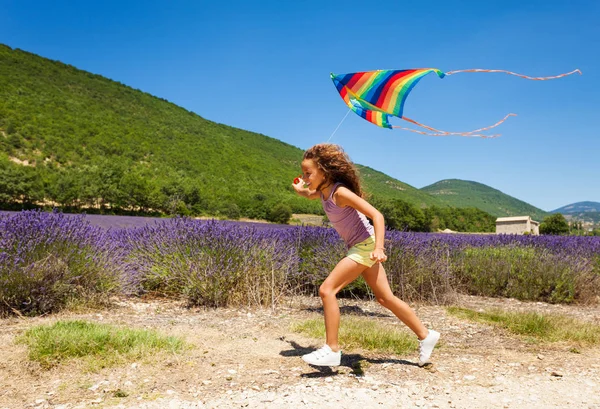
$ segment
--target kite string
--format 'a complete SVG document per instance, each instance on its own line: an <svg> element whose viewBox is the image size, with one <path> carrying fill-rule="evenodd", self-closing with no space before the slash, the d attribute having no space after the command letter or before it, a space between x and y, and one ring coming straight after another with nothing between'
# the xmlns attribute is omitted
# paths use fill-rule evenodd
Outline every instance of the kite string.
<svg viewBox="0 0 600 409"><path fill-rule="evenodd" d="M348 115L351 111L351 109L348 109L348 110L343 118L335 129L326 142L327 143L328 143L337 131L344 121Z"/></svg>

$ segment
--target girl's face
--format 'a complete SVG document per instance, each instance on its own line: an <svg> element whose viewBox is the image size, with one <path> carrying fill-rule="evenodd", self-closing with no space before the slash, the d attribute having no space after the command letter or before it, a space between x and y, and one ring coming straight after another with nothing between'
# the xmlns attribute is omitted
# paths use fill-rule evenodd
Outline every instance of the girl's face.
<svg viewBox="0 0 600 409"><path fill-rule="evenodd" d="M316 190L321 188L326 185L327 177L321 169L317 167L316 163L311 159L306 159L302 161L301 166L303 174L303 180L307 187L312 190Z"/></svg>

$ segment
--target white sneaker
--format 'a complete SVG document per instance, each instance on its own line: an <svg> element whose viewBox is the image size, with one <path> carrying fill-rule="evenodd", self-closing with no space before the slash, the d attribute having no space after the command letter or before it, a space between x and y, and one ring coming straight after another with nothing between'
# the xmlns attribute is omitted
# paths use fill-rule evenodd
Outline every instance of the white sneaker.
<svg viewBox="0 0 600 409"><path fill-rule="evenodd" d="M435 346L439 340L441 334L433 330L429 330L427 337L419 342L419 347L420 357L418 365L421 367L429 363L430 363L430 357L433 351Z"/></svg>
<svg viewBox="0 0 600 409"><path fill-rule="evenodd" d="M311 365L320 366L339 366L341 361L341 350L337 352L333 352L328 345L324 345L324 346L317 350L311 353L302 356L302 359L306 362Z"/></svg>

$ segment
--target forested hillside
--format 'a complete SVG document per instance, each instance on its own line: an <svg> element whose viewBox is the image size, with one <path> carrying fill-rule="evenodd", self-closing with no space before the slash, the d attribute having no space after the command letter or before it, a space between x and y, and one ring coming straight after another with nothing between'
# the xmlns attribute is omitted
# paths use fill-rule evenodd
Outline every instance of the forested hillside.
<svg viewBox="0 0 600 409"><path fill-rule="evenodd" d="M0 44L0 207L5 209L31 207L43 203L77 211L82 209L110 213L139 212L143 213L207 215L262 218L277 204L286 204L297 213L320 213L320 203L297 197L289 184L299 172L302 150L273 138L212 122L167 101L103 77ZM369 168L360 167L366 190L381 199L400 199L419 207L440 204L436 199L412 187Z"/></svg>

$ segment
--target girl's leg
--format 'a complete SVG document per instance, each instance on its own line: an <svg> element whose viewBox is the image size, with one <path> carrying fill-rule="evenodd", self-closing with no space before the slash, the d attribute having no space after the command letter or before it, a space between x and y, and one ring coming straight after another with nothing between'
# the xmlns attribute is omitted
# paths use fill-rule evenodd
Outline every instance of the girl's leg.
<svg viewBox="0 0 600 409"><path fill-rule="evenodd" d="M326 344L335 352L339 351L338 337L340 314L339 306L335 295L358 277L367 267L345 257L335 267L320 287L319 294L322 300L323 304L326 334Z"/></svg>
<svg viewBox="0 0 600 409"><path fill-rule="evenodd" d="M376 263L362 273L365 280L373 291L378 302L383 306L388 309L413 331L421 341L428 336L428 331L412 309L408 305L393 294L390 288L385 271L381 263Z"/></svg>

